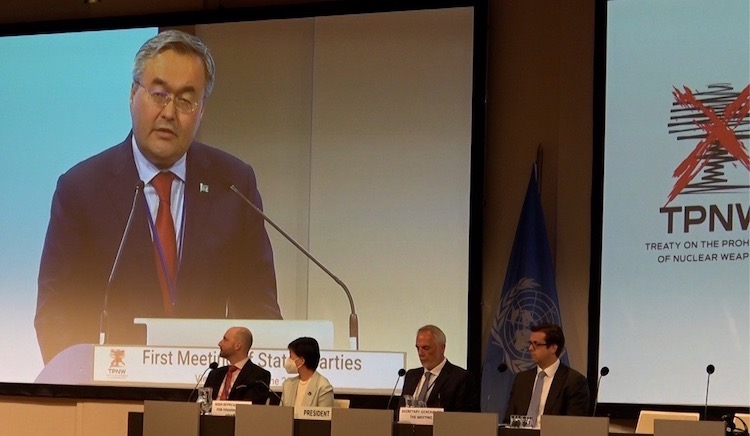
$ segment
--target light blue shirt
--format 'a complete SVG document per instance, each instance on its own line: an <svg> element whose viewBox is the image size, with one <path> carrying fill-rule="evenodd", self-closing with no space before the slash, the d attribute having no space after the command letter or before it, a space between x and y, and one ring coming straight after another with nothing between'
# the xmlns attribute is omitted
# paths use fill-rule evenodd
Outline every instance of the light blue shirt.
<svg viewBox="0 0 750 436"><path fill-rule="evenodd" d="M178 255L178 259L181 258L182 242L182 231L184 222L184 195L186 175L186 155L183 155L174 165L163 171L170 171L176 175L172 183L171 196L171 213L173 218L175 229ZM159 199L155 189L151 183L152 180L161 170L151 163L142 153L138 147L134 135L132 138L132 147L136 168L140 178L145 183L144 192L152 219L155 223L159 203Z"/></svg>

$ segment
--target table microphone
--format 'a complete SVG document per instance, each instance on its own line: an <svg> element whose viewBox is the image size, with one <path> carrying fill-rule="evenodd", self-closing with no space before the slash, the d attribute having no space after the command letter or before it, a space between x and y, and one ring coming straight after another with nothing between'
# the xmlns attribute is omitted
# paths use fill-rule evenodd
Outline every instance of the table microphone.
<svg viewBox="0 0 750 436"><path fill-rule="evenodd" d="M508 370L508 366L505 362L501 362L496 369L498 373L502 374L503 373ZM485 409L489 408L490 402L492 397L491 393L487 395L487 400L485 404L486 405ZM482 410L482 412L486 412L488 410Z"/></svg>
<svg viewBox="0 0 750 436"><path fill-rule="evenodd" d="M214 370L218 368L218 363L216 362L212 362L203 372L201 375L198 379L196 384L194 388L191 392L189 396L187 402L191 402L192 395L197 391L198 387L206 373L210 370Z"/></svg>
<svg viewBox="0 0 750 436"><path fill-rule="evenodd" d="M603 367L602 367L600 371L600 375L597 382L596 394L595 399L593 411L593 416L596 416L596 412L598 404L599 389L602 378L609 374L609 368L605 366Z"/></svg>
<svg viewBox="0 0 750 436"><path fill-rule="evenodd" d="M347 296L350 307L349 327L350 349L355 350L359 349L358 317L355 308L352 295L347 286L335 275L319 261L306 249L289 235L258 207L243 194L233 184L228 187L235 193L277 231L309 259L314 263L341 287Z"/></svg>
<svg viewBox="0 0 750 436"><path fill-rule="evenodd" d="M714 373L715 369L714 365L710 364L706 367L707 376L706 391L704 410L704 420L708 420L707 412L708 404L709 388L710 376Z"/></svg>
<svg viewBox="0 0 750 436"><path fill-rule="evenodd" d="M274 396L278 399L280 404L282 402L281 398L276 392L271 389L269 385L262 380L256 380L252 382L255 384L259 384L263 386ZM239 389L240 387L236 388Z"/></svg>
<svg viewBox="0 0 750 436"><path fill-rule="evenodd" d="M103 345L107 344L107 337L109 333L108 299L112 282L120 262L120 258L125 243L130 230L139 194L144 188L144 183L141 179L136 185L131 207L122 236L120 240L110 273L106 285L102 310L100 314L100 322L99 345Z"/></svg>
<svg viewBox="0 0 750 436"><path fill-rule="evenodd" d="M389 410L391 402L394 397L397 386L399 381L406 373L405 369L402 368L398 370L398 377L391 394L388 401L387 405L386 410Z"/></svg>

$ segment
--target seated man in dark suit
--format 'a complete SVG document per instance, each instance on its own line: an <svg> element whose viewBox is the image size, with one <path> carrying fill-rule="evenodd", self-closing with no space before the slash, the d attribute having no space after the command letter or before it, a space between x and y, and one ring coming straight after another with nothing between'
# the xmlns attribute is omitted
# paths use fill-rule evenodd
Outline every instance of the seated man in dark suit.
<svg viewBox="0 0 750 436"><path fill-rule="evenodd" d="M561 363L559 358L564 349L565 339L561 328L553 324L540 324L531 328L529 347L532 359L538 366L517 374L512 388L504 422L509 422L510 415L528 415L532 417L536 428L540 427L540 415L574 415L587 416L590 396L586 379L583 375Z"/></svg>
<svg viewBox="0 0 750 436"><path fill-rule="evenodd" d="M403 408L405 404L404 395L411 395L415 398L425 402L427 407L440 407L447 411L479 411L479 397L474 378L471 373L450 363L445 357L446 337L440 328L433 325L426 325L418 330L416 340L416 348L423 367L411 369L406 373L400 403Z"/></svg>
<svg viewBox="0 0 750 436"><path fill-rule="evenodd" d="M250 361L248 356L253 340L252 333L246 327L233 327L228 329L219 343L220 357L227 359L231 365L224 366L210 372L204 385L213 389L212 396L214 400L250 401L254 404L265 404L269 394L268 388L270 381L270 372L256 365Z"/></svg>

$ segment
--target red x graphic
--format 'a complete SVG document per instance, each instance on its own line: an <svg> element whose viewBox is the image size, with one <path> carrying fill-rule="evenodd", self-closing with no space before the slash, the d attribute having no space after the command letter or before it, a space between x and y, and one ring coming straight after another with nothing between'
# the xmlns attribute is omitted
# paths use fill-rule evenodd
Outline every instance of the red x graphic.
<svg viewBox="0 0 750 436"><path fill-rule="evenodd" d="M711 144L717 143L741 163L746 169L750 170L750 159L747 148L736 137L734 131L750 113L750 85L748 85L735 100L725 107L723 116L718 115L713 109L707 107L695 97L692 91L688 87L684 87L684 93L673 87L673 93L676 103L686 108L700 111L709 121L696 121L696 125L706 133L706 137L698 143L693 151L678 165L673 174L678 179L668 197L667 203L671 202L692 180L703 168L708 161L704 157Z"/></svg>

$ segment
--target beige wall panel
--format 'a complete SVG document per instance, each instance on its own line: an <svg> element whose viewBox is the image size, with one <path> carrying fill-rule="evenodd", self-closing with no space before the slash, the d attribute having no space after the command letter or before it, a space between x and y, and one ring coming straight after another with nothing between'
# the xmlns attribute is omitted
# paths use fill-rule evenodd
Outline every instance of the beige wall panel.
<svg viewBox="0 0 750 436"><path fill-rule="evenodd" d="M557 208L556 271L560 301L571 365L584 373L587 369L589 278L590 267L592 158L593 152L593 61L594 39L594 2L585 0L560 2L560 42L558 48L560 55L559 102L559 157L557 189L552 192L556 199Z"/></svg>
<svg viewBox="0 0 750 436"><path fill-rule="evenodd" d="M487 145L485 185L483 292L483 348L486 343L501 291L532 163L539 145L543 147L542 200L554 260L558 294L571 365L585 374L587 366L591 170L592 148L593 51L594 39L593 28L594 2L581 0L561 3L509 2L490 2Z"/></svg>
<svg viewBox="0 0 750 436"><path fill-rule="evenodd" d="M486 155L483 263L483 348L486 347L490 327L495 317L531 169L540 144L543 150L544 160L541 174L543 206L553 258L555 258L555 209L550 203L550 195L556 191L555 159L558 142L558 51L559 25L557 15L551 12L557 3L541 2L492 2L490 12L491 27L489 37L487 145Z"/></svg>
<svg viewBox="0 0 750 436"><path fill-rule="evenodd" d="M76 436L76 423L77 417L75 400L65 401L57 401L53 400L24 398L19 399L5 397L0 399L0 422L2 422L2 434L8 435L41 436L55 435L64 436Z"/></svg>
<svg viewBox="0 0 750 436"><path fill-rule="evenodd" d="M143 412L143 403L126 403L86 401L77 403L77 431L76 436L119 436L127 434L127 424L128 412Z"/></svg>

